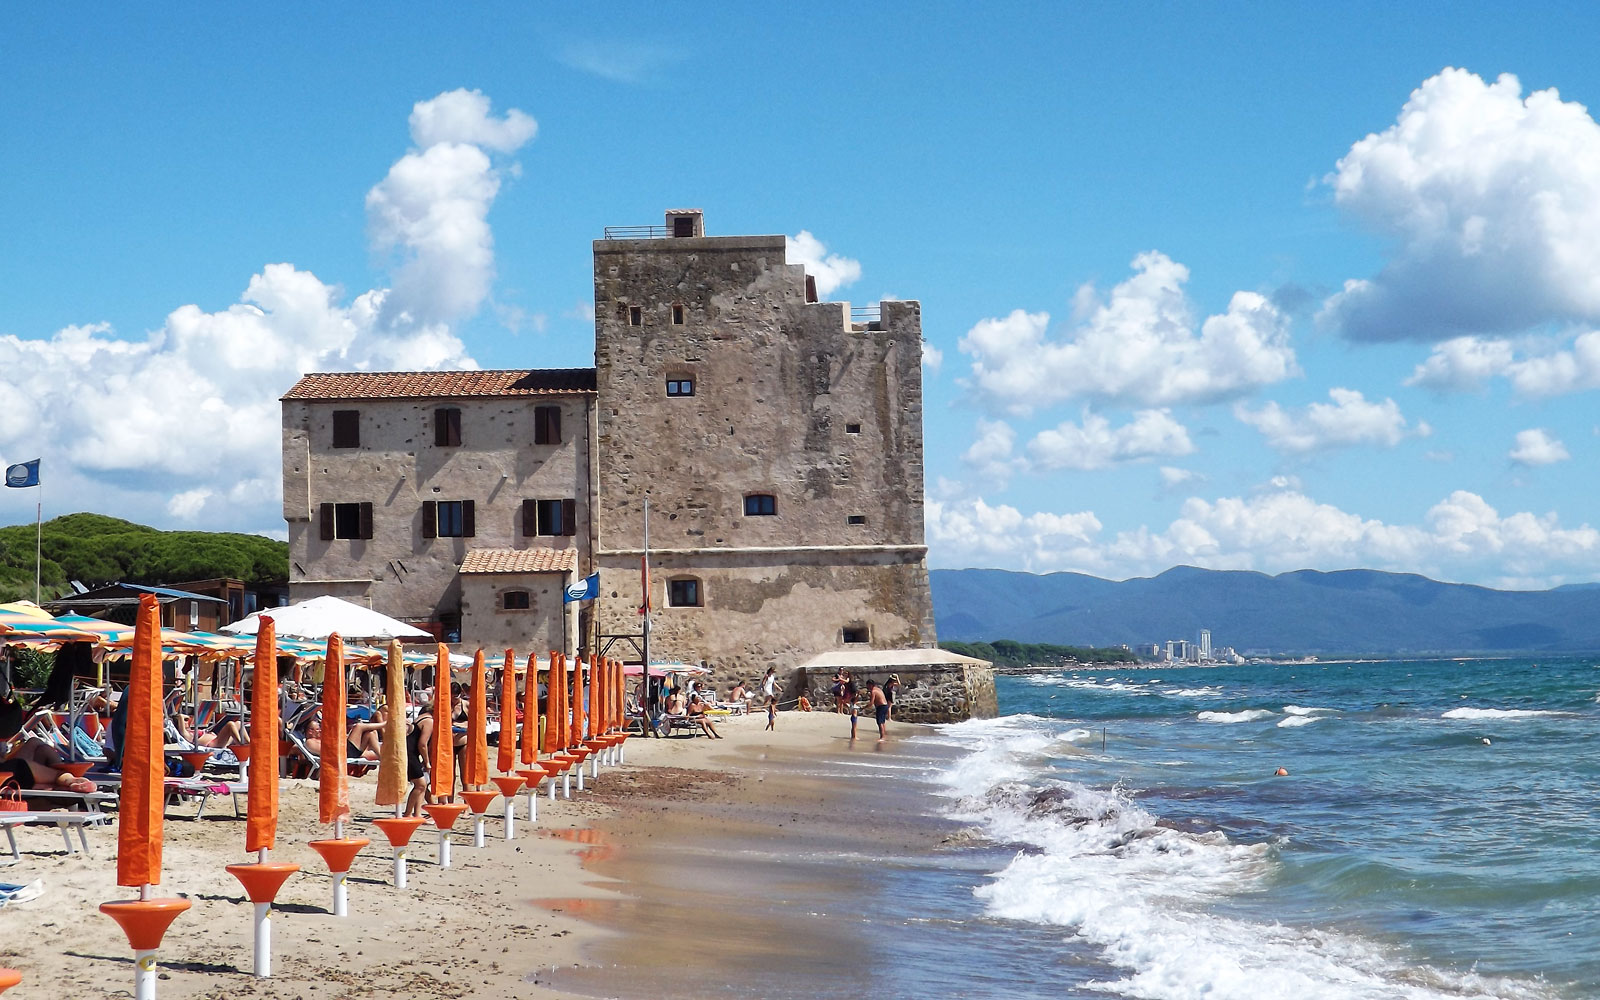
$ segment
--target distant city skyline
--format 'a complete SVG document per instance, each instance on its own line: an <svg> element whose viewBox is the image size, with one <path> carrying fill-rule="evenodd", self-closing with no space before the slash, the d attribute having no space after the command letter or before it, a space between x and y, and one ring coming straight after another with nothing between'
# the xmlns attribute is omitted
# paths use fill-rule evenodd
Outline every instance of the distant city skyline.
<svg viewBox="0 0 1600 1000"><path fill-rule="evenodd" d="M708 234L782 233L830 299L923 301L929 563L1133 577L1181 564L1269 572L1366 567L1524 590L1600 579L1594 468L1600 449L1600 131L1600 73L1591 46L1600 12L1567 6L1164 8L1155 16L1060 5L773 11L756 23L732 7L675 4L617 13L495 5L451 11L401 3L380 19L346 8L80 11L19 7L3 11L6 183L0 190L0 239L9 290L0 303L0 464L40 459L46 517L84 508L163 526L285 534L280 509L278 398L305 370L590 366L594 362L589 241L609 225L657 223L662 206L704 208ZM32 491L0 491L0 522L32 521Z"/></svg>

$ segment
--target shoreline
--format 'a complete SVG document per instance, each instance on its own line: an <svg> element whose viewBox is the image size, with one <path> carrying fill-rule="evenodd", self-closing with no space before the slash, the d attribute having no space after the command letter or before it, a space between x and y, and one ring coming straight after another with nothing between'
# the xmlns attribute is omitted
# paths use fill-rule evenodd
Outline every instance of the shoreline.
<svg viewBox="0 0 1600 1000"><path fill-rule="evenodd" d="M243 825L224 796L213 797L202 820L181 819L182 807L168 810L163 881L155 896L185 895L194 905L173 924L158 955L159 997L219 1000L224 997L303 998L311 991L330 1000L396 993L421 997L567 997L614 993L617 981L661 997L648 960L617 962L614 956L636 950L642 916L681 888L661 887L635 863L657 849L699 851L710 838L699 823L709 812L720 815L715 837L763 841L774 834L795 843L801 813L808 815L807 837L828 837L846 815L860 817L860 804L837 816L828 807L851 795L846 783L805 775L846 743L847 718L830 713L783 712L776 733L764 733L761 713L717 724L727 738L630 739L626 766L602 769L599 782L570 800L541 798L538 823L529 827L519 794L516 839L506 843L492 805L483 849L472 848L469 818L456 825L450 870L436 867L437 837L425 826L412 842L408 890L393 889L389 847L370 825L374 779L352 779L353 835L373 838L350 869L348 918L331 916L331 879L306 842L329 835L316 820L316 785L307 780L283 779L278 843L271 860L301 865L274 905L272 979L251 975L251 907L224 865L246 861ZM42 897L4 909L0 963L23 971L22 996L49 982L52 993L99 995L131 992L132 954L119 928L97 910L99 903L131 895L115 883L115 825L90 831L91 856L64 853L56 829L36 826L16 832L24 858L0 876L0 882L44 881ZM854 753L895 753L895 744L924 727L893 723L889 743L879 748L871 721L864 721ZM746 917L734 906L728 917L736 925Z"/></svg>

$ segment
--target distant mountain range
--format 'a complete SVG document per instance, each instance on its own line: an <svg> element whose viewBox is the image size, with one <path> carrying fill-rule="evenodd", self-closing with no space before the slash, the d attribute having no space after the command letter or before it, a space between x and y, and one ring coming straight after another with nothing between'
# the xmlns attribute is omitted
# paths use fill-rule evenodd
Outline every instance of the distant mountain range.
<svg viewBox="0 0 1600 1000"><path fill-rule="evenodd" d="M1178 567L1157 576L1116 582L1076 573L1037 574L987 569L934 570L930 578L939 639L971 641L1000 639L1101 646L1195 639L1200 628L1210 629L1214 646L1275 653L1392 653L1524 651L1600 651L1600 584L1576 584L1545 591L1507 591L1435 581L1418 575L1359 570L1331 572L1299 571L1277 575Z"/></svg>

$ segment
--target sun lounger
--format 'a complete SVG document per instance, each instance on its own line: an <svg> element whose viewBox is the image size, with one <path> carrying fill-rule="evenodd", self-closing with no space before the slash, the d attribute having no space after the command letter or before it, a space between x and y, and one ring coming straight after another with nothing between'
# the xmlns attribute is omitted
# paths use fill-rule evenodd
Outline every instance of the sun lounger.
<svg viewBox="0 0 1600 1000"><path fill-rule="evenodd" d="M164 784L166 794L170 797L198 799L197 809L193 819L198 820L212 795L229 795L232 799L236 818L242 818L244 814L240 807L240 797L248 793L248 783L244 781L226 781L202 778L187 778L185 779L167 779Z"/></svg>
<svg viewBox="0 0 1600 1000"><path fill-rule="evenodd" d="M321 764L320 757L309 748L304 739L299 733L291 731L287 734L289 742L297 754L308 763L311 772L305 776L310 779L317 779ZM363 757L346 757L347 774L356 777L362 777L371 769L377 766L377 762Z"/></svg>
<svg viewBox="0 0 1600 1000"><path fill-rule="evenodd" d="M99 825L106 820L105 814L98 812L65 812L59 811L31 812L0 812L0 828L3 826L14 862L21 860L14 833L16 826L54 824L61 830L68 853L77 853L71 838L70 830L76 827L85 855L90 851L86 828L91 825Z"/></svg>
<svg viewBox="0 0 1600 1000"><path fill-rule="evenodd" d="M116 792L98 791L85 793L59 789L28 789L20 793L24 802L31 802L35 800L66 803L69 807L74 806L81 807L83 811L97 811L105 804L116 804L120 797Z"/></svg>

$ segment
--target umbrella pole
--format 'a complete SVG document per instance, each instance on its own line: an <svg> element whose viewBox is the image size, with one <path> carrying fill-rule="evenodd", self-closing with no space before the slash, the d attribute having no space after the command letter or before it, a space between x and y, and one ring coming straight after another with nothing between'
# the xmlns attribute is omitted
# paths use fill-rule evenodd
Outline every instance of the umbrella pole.
<svg viewBox="0 0 1600 1000"><path fill-rule="evenodd" d="M254 902L254 975L258 978L268 978L271 974L271 926L270 922L271 902ZM263 848L258 851L258 864L263 865L268 863L269 849Z"/></svg>
<svg viewBox="0 0 1600 1000"><path fill-rule="evenodd" d="M514 833L514 795L504 797L504 840L509 841L513 839Z"/></svg>

